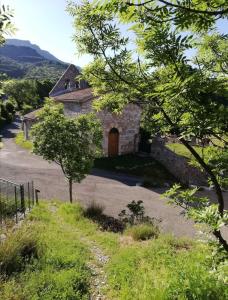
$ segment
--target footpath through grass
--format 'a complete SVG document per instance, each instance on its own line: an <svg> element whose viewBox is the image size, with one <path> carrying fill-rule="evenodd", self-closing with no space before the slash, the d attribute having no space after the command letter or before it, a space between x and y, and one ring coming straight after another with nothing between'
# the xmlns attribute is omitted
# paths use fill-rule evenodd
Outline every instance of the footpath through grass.
<svg viewBox="0 0 228 300"><path fill-rule="evenodd" d="M1 274L0 287L0 300L13 300L92 299L97 298L89 298L96 288L92 283L98 275L93 272L96 266L100 268L105 279L102 294L105 298L100 299L121 299L125 300L140 299L144 300L187 299L223 300L228 299L228 290L226 285L211 272L211 250L204 244L186 240L175 239L169 236L160 235L158 238L142 242L132 240L128 235L101 231L98 226L90 220L84 217L82 208L78 205L74 205L50 202L41 204L34 208L30 216L20 228L8 235L7 239L0 247L0 270ZM109 258L106 263L100 263L95 256L98 251L103 256Z"/></svg>

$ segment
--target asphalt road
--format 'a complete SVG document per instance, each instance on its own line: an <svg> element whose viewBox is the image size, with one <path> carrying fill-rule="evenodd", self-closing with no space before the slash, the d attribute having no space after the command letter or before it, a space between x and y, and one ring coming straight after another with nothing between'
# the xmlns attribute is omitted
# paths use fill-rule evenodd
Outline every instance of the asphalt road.
<svg viewBox="0 0 228 300"><path fill-rule="evenodd" d="M93 201L100 202L105 208L105 212L109 215L117 216L120 211L125 208L126 205L133 200L142 200L144 203L146 214L161 220L160 226L162 231L173 234L177 236L183 236L192 237L197 234L192 221L188 220L184 217L180 208L174 207L167 204L167 200L161 198L161 194L165 191L161 189L155 189L151 190L138 186L139 178L98 170L93 170L92 174L88 175L80 184L73 184L73 193L74 201L79 201L84 207ZM68 201L68 185L60 169L56 164L45 161L42 158L30 153L16 145L13 138L20 128L20 121L18 117L15 122L7 127L2 131L4 147L0 151L0 177L20 183L33 180L36 188L41 191L40 198L45 199L59 199L64 201Z"/></svg>

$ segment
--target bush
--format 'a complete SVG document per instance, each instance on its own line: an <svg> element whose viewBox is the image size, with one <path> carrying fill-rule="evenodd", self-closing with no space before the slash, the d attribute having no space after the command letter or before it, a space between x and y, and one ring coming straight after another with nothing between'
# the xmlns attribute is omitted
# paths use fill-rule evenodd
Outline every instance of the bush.
<svg viewBox="0 0 228 300"><path fill-rule="evenodd" d="M25 267L26 263L30 261L33 258L37 258L41 252L41 250L38 239L38 232L34 226L24 227L14 232L9 233L6 240L0 244L0 274L9 276L14 273L20 271Z"/></svg>
<svg viewBox="0 0 228 300"><path fill-rule="evenodd" d="M94 201L92 201L88 206L85 211L84 215L89 218L93 219L97 219L98 218L102 215L104 210L104 206L100 205L102 204L97 203Z"/></svg>
<svg viewBox="0 0 228 300"><path fill-rule="evenodd" d="M12 114L15 114L15 106L11 101L7 100L5 103L5 107L8 112Z"/></svg>
<svg viewBox="0 0 228 300"><path fill-rule="evenodd" d="M159 230L158 227L152 224L138 224L140 225L135 225L131 227L130 227L125 231L127 235L133 236L132 237L135 241L146 240L153 238L157 238L159 234Z"/></svg>

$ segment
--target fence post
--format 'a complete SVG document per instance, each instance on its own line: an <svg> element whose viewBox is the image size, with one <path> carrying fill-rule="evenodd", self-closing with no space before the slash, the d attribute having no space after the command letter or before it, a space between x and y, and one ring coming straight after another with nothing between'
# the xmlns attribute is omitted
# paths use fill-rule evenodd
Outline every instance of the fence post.
<svg viewBox="0 0 228 300"><path fill-rule="evenodd" d="M28 181L27 185L28 191L28 205L29 211L31 209L30 196L30 184Z"/></svg>
<svg viewBox="0 0 228 300"><path fill-rule="evenodd" d="M20 185L20 189L21 203L21 207L24 214L25 217L25 205L24 190L24 185Z"/></svg>
<svg viewBox="0 0 228 300"><path fill-rule="evenodd" d="M18 211L17 198L17 188L15 185L14 189L15 195L15 201L16 215L16 223L18 223L18 213L17 209Z"/></svg>
<svg viewBox="0 0 228 300"><path fill-rule="evenodd" d="M32 198L32 205L34 205L34 183L32 180L31 184Z"/></svg>
<svg viewBox="0 0 228 300"><path fill-rule="evenodd" d="M39 204L38 194L40 191L41 190L35 189L35 196L36 204Z"/></svg>
<svg viewBox="0 0 228 300"><path fill-rule="evenodd" d="M3 217L2 206L2 202L1 189L1 181L0 184L0 216L1 226L3 222Z"/></svg>

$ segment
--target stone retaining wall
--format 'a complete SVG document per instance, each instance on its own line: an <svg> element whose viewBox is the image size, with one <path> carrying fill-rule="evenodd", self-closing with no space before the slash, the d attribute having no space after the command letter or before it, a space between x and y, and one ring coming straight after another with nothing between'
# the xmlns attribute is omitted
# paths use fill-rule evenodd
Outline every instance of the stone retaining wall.
<svg viewBox="0 0 228 300"><path fill-rule="evenodd" d="M207 179L206 175L196 168L188 164L188 159L184 157L178 155L172 151L165 147L164 141L161 139L156 138L152 142L151 147L151 151L150 155L155 159L165 166L170 172L172 174L182 183L184 184L191 185L191 184L199 186L204 186L208 185L207 183Z"/></svg>

